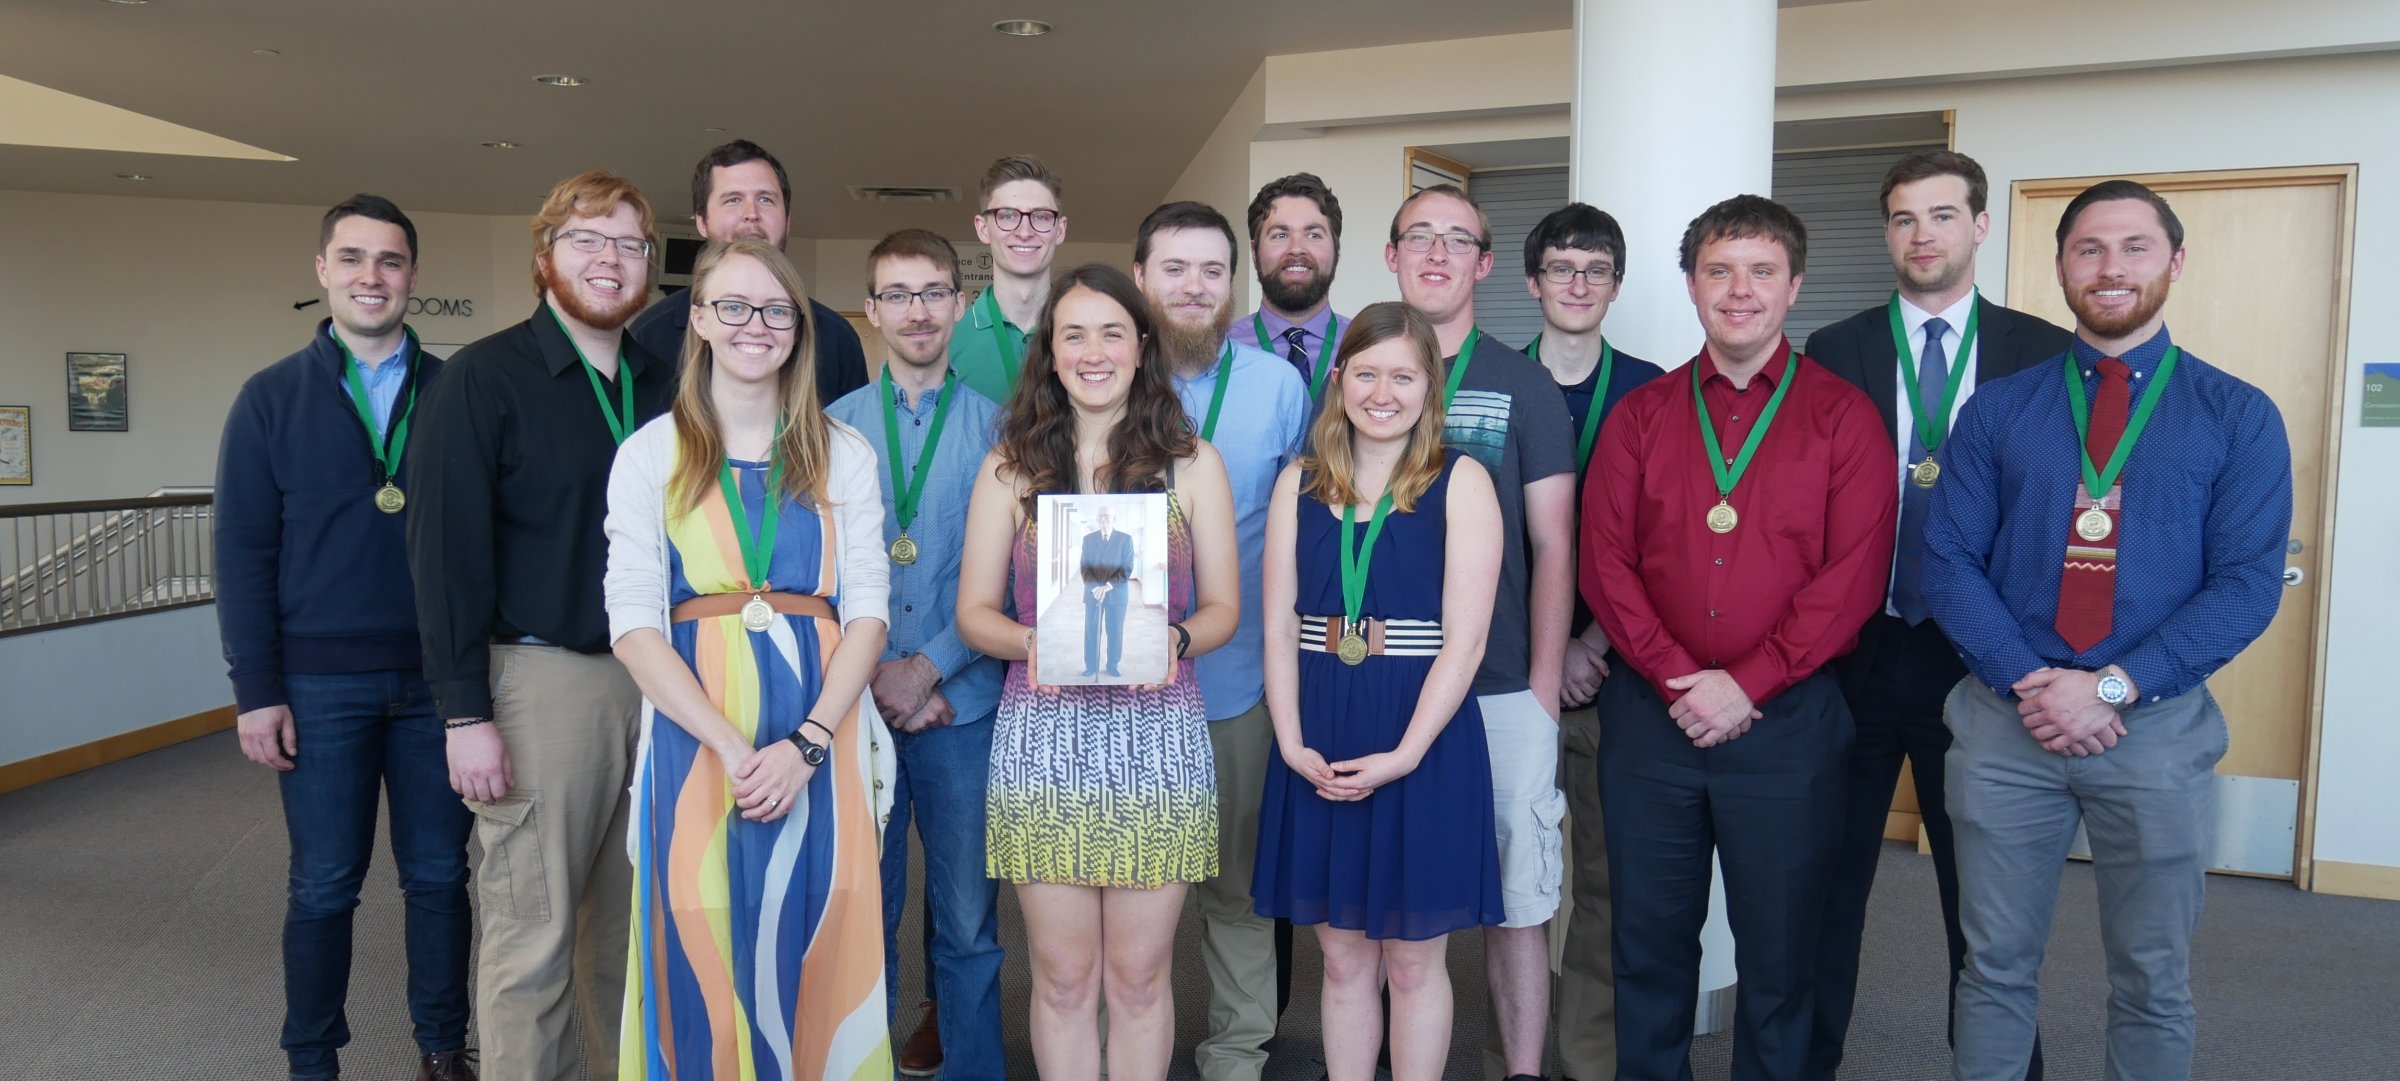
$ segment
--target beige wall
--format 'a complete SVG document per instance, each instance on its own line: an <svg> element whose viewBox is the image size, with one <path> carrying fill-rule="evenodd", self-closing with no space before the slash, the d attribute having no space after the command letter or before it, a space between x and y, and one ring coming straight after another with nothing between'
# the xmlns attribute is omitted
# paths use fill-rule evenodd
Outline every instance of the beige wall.
<svg viewBox="0 0 2400 1081"><path fill-rule="evenodd" d="M1161 201L1193 200L1210 205L1226 216L1234 229L1242 272L1235 275L1233 307L1237 313L1256 306L1256 269L1250 265L1250 240L1247 236L1247 208L1260 183L1251 179L1251 142L1264 120L1266 74L1263 66L1252 77L1223 118Z"/></svg>

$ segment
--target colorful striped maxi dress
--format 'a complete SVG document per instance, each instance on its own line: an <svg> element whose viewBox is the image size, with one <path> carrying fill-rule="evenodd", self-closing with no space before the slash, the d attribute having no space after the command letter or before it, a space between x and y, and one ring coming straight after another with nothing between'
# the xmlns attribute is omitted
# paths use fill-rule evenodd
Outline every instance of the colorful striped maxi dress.
<svg viewBox="0 0 2400 1081"><path fill-rule="evenodd" d="M741 818L724 763L672 720L647 707L634 781L629 839L636 875L619 1075L627 1081L785 1081L889 1079L894 1071L886 1015L879 863L878 760L888 767L888 734L865 696L836 726L830 756L783 819L758 824ZM670 624L669 640L723 714L759 748L790 736L814 704L841 631L834 622L781 613L767 632L750 633L735 614ZM692 512L669 517L665 527L669 604L708 594L741 592L744 579L738 543L722 492L714 485ZM773 589L840 600L833 512L785 501L768 574ZM760 513L766 465L736 461L735 471L750 522Z"/></svg>

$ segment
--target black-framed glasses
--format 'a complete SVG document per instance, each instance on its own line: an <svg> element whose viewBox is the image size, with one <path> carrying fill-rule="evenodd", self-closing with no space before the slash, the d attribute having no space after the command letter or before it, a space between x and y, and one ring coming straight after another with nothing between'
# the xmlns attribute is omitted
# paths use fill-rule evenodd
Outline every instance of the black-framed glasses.
<svg viewBox="0 0 2400 1081"><path fill-rule="evenodd" d="M1603 264L1585 268L1578 268L1565 264L1550 264L1542 268L1542 276L1553 284L1567 284L1580 275L1586 283L1594 287L1606 286L1616 280L1617 272L1613 266Z"/></svg>
<svg viewBox="0 0 2400 1081"><path fill-rule="evenodd" d="M984 210L980 215L988 218L1002 231L1013 231L1022 223L1028 222L1036 233L1049 233L1054 230L1061 216L1057 210L1044 208L1030 210L1004 207Z"/></svg>
<svg viewBox="0 0 2400 1081"><path fill-rule="evenodd" d="M564 242L574 250L588 254L600 252L612 242L624 258L648 260L653 249L646 239L640 236L612 237L589 229L565 229L554 235L553 242Z"/></svg>
<svg viewBox="0 0 2400 1081"><path fill-rule="evenodd" d="M922 290L910 291L897 288L887 289L873 294L873 299L886 308L895 312L904 312L915 300L922 300L929 310L947 304L961 294L959 289L947 286L934 286Z"/></svg>
<svg viewBox="0 0 2400 1081"><path fill-rule="evenodd" d="M797 306L786 304L753 305L740 300L723 299L708 302L720 324L730 327L747 326L755 317L763 318L767 327L774 330L791 330L797 325L801 317L801 311Z"/></svg>
<svg viewBox="0 0 2400 1081"><path fill-rule="evenodd" d="M1438 240L1449 253L1455 255L1466 255L1480 251L1484 246L1484 241L1475 235L1461 231L1440 233L1418 230L1401 233L1398 244L1404 250L1421 253L1431 251Z"/></svg>

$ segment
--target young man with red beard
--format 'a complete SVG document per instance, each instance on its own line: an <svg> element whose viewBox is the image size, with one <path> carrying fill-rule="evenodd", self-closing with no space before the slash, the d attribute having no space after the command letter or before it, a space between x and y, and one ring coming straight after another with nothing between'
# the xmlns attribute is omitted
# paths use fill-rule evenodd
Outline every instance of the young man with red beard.
<svg viewBox="0 0 2400 1081"><path fill-rule="evenodd" d="M1964 657L1968 672L1947 698L1946 792L1955 830L1966 960L1956 989L1953 1076L1961 1081L2011 1081L2024 1075L2033 1049L2039 978L2065 857L2080 823L2089 835L2108 973L2106 1078L2188 1079L2197 1024L2190 991L2189 946L2202 908L2216 765L2227 749L2226 719L2204 682L2266 629L2278 606L2292 503L2291 456L2280 412L2262 391L2181 351L2166 330L2162 308L2185 263L2183 227L2165 200L2142 184L2116 179L2087 188L2066 206L2056 230L2056 272L2077 325L2066 355L1983 387L1962 412L1944 449L1925 529L1925 604Z"/></svg>
<svg viewBox="0 0 2400 1081"><path fill-rule="evenodd" d="M1231 323L1227 339L1284 357L1305 381L1311 403L1320 402L1345 321L1332 312L1328 298L1339 256L1342 214L1338 199L1315 174L1297 173L1270 182L1260 189L1246 212L1261 293L1260 309Z"/></svg>
<svg viewBox="0 0 2400 1081"><path fill-rule="evenodd" d="M604 606L606 484L619 443L672 402L672 366L623 334L653 281L657 235L651 206L629 181L595 170L558 184L532 222L534 284L541 301L529 319L459 350L422 405L408 535L426 674L445 724L450 781L476 816L480 943L475 983L484 1077L490 1081L568 1081L578 1069L567 1041L572 989L590 1077L615 1077L632 883L625 839L629 769L638 734L640 692L611 651Z"/></svg>

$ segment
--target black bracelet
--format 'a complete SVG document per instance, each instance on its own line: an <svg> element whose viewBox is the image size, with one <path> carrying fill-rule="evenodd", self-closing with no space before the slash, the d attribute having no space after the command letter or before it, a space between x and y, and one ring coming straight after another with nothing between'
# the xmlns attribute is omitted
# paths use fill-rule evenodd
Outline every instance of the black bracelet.
<svg viewBox="0 0 2400 1081"><path fill-rule="evenodd" d="M831 745L835 739L835 734L830 728L815 719L803 719L801 727L813 725L825 734L826 744Z"/></svg>
<svg viewBox="0 0 2400 1081"><path fill-rule="evenodd" d="M1178 641L1176 656L1181 659L1186 656L1191 643L1191 636L1188 630L1180 623L1169 625L1178 634Z"/></svg>
<svg viewBox="0 0 2400 1081"><path fill-rule="evenodd" d="M490 723L490 718L472 718L466 719L445 721L444 726L445 730L457 730L484 724Z"/></svg>

